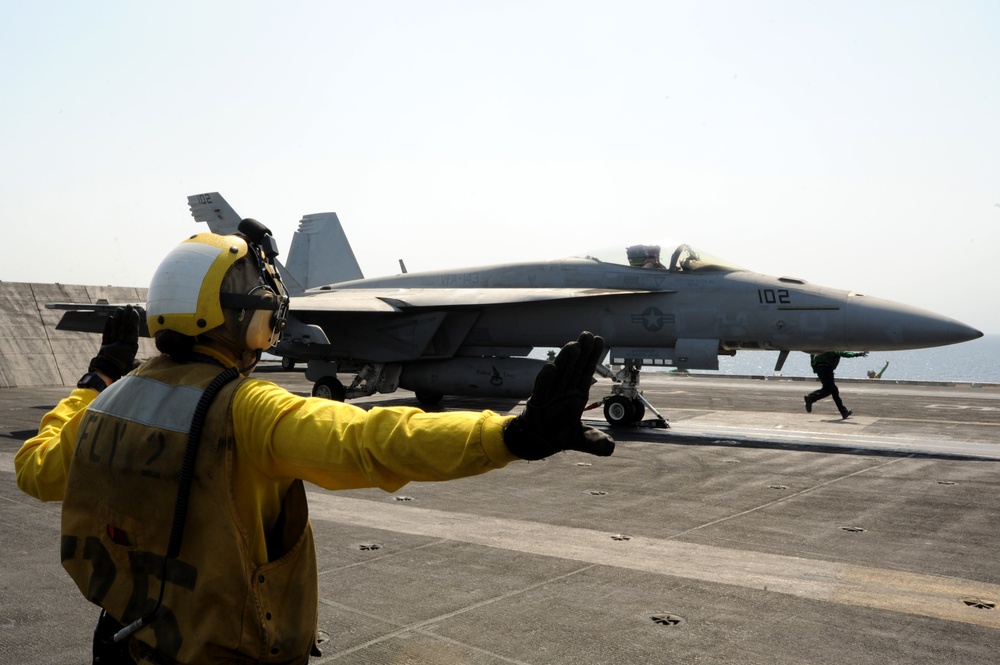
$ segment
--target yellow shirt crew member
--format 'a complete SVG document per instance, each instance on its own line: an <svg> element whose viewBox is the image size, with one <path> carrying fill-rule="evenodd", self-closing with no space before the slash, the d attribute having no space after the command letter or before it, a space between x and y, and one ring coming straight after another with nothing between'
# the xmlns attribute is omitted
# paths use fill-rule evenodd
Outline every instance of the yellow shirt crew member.
<svg viewBox="0 0 1000 665"><path fill-rule="evenodd" d="M38 434L24 444L14 460L19 488L42 501L62 501L61 561L85 597L103 608L94 643L95 662L203 663L224 662L304 663L317 652L317 563L303 480L330 490L375 487L393 492L411 480L442 481L480 474L519 459L539 459L568 448L603 456L613 454L614 440L580 422L595 367L603 353L602 339L584 332L540 372L524 413L514 418L489 411L427 413L415 408L362 408L318 398L298 396L270 382L248 377L263 350L277 343L288 301L264 242L268 231L252 220L245 220L238 235L199 234L186 240L161 263L149 288L145 323L163 354L135 367L139 309L118 308L105 325L101 349L77 388L42 419Z"/></svg>

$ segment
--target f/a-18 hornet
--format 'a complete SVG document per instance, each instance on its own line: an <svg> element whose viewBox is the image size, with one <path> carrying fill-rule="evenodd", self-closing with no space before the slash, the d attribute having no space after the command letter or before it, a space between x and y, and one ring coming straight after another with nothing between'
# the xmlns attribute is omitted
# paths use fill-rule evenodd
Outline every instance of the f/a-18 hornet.
<svg viewBox="0 0 1000 665"><path fill-rule="evenodd" d="M816 285L797 278L767 276L740 267L685 244L636 244L553 261L510 263L431 272L407 273L390 276L365 279L335 212L304 216L294 237L282 276L291 296L287 329L273 351L287 368L303 361L315 395L339 400L408 388L427 406L447 395L527 398L543 360L526 357L535 348L556 347L585 329L604 337L610 351L598 373L612 380L611 394L603 398L603 410L609 424L667 426L664 418L645 400L640 389L640 368L650 366L678 369L718 370L718 357L744 350L779 351L775 372L780 370L789 352L906 350L953 344L978 338L983 333L967 325L922 309L863 294ZM217 192L187 197L193 216L219 234L235 233L241 218ZM355 375L346 387L336 375ZM657 417L644 421L647 409Z"/></svg>

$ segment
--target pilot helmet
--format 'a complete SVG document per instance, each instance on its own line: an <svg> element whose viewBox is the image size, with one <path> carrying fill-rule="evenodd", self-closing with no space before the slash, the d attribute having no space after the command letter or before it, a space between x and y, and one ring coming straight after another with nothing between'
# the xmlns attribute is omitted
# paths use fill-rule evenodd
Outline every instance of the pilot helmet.
<svg viewBox="0 0 1000 665"><path fill-rule="evenodd" d="M660 260L660 245L639 245L627 246L626 250L627 256L630 266L635 267L643 267L647 262Z"/></svg>
<svg viewBox="0 0 1000 665"><path fill-rule="evenodd" d="M288 299L273 266L266 260L259 247L241 235L223 236L211 233L200 233L185 240L167 255L155 271L148 290L146 306L147 326L153 338L159 331L169 330L191 337L203 336L217 340L235 349L265 350L277 342L284 325Z"/></svg>

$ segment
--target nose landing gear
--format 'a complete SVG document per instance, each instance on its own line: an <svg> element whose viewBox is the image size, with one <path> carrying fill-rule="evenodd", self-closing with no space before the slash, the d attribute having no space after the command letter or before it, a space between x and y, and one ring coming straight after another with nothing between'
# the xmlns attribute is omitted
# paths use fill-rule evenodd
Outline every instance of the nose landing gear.
<svg viewBox="0 0 1000 665"><path fill-rule="evenodd" d="M615 372L609 367L598 364L597 373L615 382L610 396L604 398L604 415L609 424L615 427L635 427L670 428L665 418L643 397L639 387L639 376L640 366L632 363L626 363L619 372ZM657 417L644 420L647 409Z"/></svg>

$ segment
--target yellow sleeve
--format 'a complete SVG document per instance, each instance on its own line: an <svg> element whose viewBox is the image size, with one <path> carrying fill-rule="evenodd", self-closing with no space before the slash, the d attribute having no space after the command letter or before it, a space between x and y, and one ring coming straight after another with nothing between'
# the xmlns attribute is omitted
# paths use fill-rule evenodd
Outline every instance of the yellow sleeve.
<svg viewBox="0 0 1000 665"><path fill-rule="evenodd" d="M264 380L252 380L244 383L235 394L233 407L234 433L238 446L259 468L261 473L274 477L299 478L328 489L377 487L393 492L410 481L439 481L465 477L500 468L518 458L509 452L503 442L503 425L513 417L499 415L490 411L427 413L415 408L373 408L367 411L349 404L318 398L298 396Z"/></svg>
<svg viewBox="0 0 1000 665"><path fill-rule="evenodd" d="M61 501L64 496L67 475L71 459L74 454L79 423L88 406L98 395L97 391L90 389L76 389L42 418L37 435L25 441L14 460L17 484L22 491L43 501Z"/></svg>

